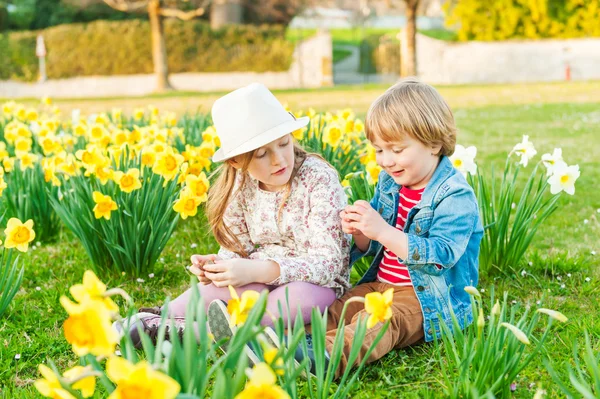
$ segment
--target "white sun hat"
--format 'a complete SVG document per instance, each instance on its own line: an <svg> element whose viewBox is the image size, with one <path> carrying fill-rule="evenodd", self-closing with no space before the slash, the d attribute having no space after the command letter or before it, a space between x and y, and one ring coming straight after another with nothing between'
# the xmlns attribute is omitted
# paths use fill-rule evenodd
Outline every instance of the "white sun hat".
<svg viewBox="0 0 600 399"><path fill-rule="evenodd" d="M309 117L296 118L293 114L285 110L276 98L263 84L253 83L245 87L236 90L216 100L212 108L212 117L215 129L221 143L221 148L215 152L212 158L213 162L219 162L259 148L290 133L307 125L310 119Z"/></svg>

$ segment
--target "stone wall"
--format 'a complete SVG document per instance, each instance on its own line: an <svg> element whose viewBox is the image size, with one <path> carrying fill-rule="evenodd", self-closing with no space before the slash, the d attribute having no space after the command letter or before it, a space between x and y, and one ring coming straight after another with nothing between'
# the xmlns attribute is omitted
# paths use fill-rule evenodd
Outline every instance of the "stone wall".
<svg viewBox="0 0 600 399"><path fill-rule="evenodd" d="M419 77L425 81L438 84L504 83L559 81L566 80L568 73L571 80L587 80L600 79L600 38L590 39L546 40L517 40L497 42L449 42L437 40L418 34L417 39L417 69Z"/></svg>
<svg viewBox="0 0 600 399"><path fill-rule="evenodd" d="M170 75L171 84L178 90L203 92L233 90L253 82L261 82L271 89L313 88L333 85L332 66L332 41L329 33L321 32L298 44L294 52L292 65L288 71L259 73L250 72L212 73L179 73ZM50 80L42 83L25 83L13 81L0 81L0 97L9 98L20 98L27 97L40 98L44 96L55 98L71 98L125 96L142 96L152 93L155 88L155 79L153 75L122 75L120 76L97 76Z"/></svg>

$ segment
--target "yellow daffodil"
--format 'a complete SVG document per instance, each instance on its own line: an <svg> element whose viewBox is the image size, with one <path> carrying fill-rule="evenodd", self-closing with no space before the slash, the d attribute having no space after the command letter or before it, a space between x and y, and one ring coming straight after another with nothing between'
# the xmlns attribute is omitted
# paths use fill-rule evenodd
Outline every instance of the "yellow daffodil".
<svg viewBox="0 0 600 399"><path fill-rule="evenodd" d="M160 175L167 181L173 180L179 171L179 167L180 167L184 160L182 155L174 153L173 150L158 154L155 164L153 168L153 172Z"/></svg>
<svg viewBox="0 0 600 399"><path fill-rule="evenodd" d="M26 115L26 120L30 122L37 121L39 117L39 115L36 109L32 108L31 108L27 110Z"/></svg>
<svg viewBox="0 0 600 399"><path fill-rule="evenodd" d="M62 375L69 381L78 380L71 385L74 390L80 390L82 397L87 398L93 396L96 386L96 378L92 375L81 378L83 374L89 371L90 367L76 366L66 371Z"/></svg>
<svg viewBox="0 0 600 399"><path fill-rule="evenodd" d="M3 159L2 164L3 168L5 172L9 172L13 171L14 167L14 158L11 158L7 157Z"/></svg>
<svg viewBox="0 0 600 399"><path fill-rule="evenodd" d="M301 140L304 138L307 131L307 127L303 127L292 132L292 136L297 140Z"/></svg>
<svg viewBox="0 0 600 399"><path fill-rule="evenodd" d="M135 168L131 168L125 173L118 171L114 173L114 180L119 186L122 191L128 193L141 188L140 173L139 169Z"/></svg>
<svg viewBox="0 0 600 399"><path fill-rule="evenodd" d="M190 216L194 217L197 213L197 208L203 200L199 197L195 196L195 195L189 188L185 188L180 194L180 198L174 203L173 210L180 214L181 218L185 220Z"/></svg>
<svg viewBox="0 0 600 399"><path fill-rule="evenodd" d="M66 341L70 343L75 354L81 357L90 353L95 356L109 356L113 354L119 339L118 333L112 328L111 315L103 301L93 299L86 297L82 302L78 304L71 301L66 296L62 296L59 301L69 315L63 326Z"/></svg>
<svg viewBox="0 0 600 399"><path fill-rule="evenodd" d="M384 322L392 317L392 311L391 307L393 299L393 288L390 288L383 293L377 292L372 292L365 295L365 311L370 315L367 324L367 328L371 328L379 322Z"/></svg>
<svg viewBox="0 0 600 399"><path fill-rule="evenodd" d="M280 387L276 385L277 379L275 374L267 364L263 363L259 363L253 367L250 378L244 390L237 395L234 399L288 399L290 398L289 394Z"/></svg>
<svg viewBox="0 0 600 399"><path fill-rule="evenodd" d="M8 222L7 226L4 232L6 236L6 240L4 244L5 248L15 248L22 252L26 252L28 248L29 243L35 239L35 233L33 229L34 222L30 219L23 223L18 218L11 218Z"/></svg>
<svg viewBox="0 0 600 399"><path fill-rule="evenodd" d="M216 146L212 143L208 142L203 142L201 146L198 149L199 156L206 158L212 158L216 150Z"/></svg>
<svg viewBox="0 0 600 399"><path fill-rule="evenodd" d="M145 111L143 108L136 108L134 111L133 115L134 119L139 121L140 120L144 117Z"/></svg>
<svg viewBox="0 0 600 399"><path fill-rule="evenodd" d="M44 97L42 97L41 102L45 105L49 106L52 105L52 101L50 97L46 96Z"/></svg>
<svg viewBox="0 0 600 399"><path fill-rule="evenodd" d="M41 395L45 397L49 397L55 399L75 399L75 397L62 387L60 381L60 377L53 372L50 368L42 364L38 365L38 369L43 378L35 381L34 384L35 387Z"/></svg>
<svg viewBox="0 0 600 399"><path fill-rule="evenodd" d="M21 154L18 154L17 157L19 161L20 169L21 171L25 171L27 169L32 169L37 161L38 161L39 157L38 155L30 153L25 153Z"/></svg>
<svg viewBox="0 0 600 399"><path fill-rule="evenodd" d="M82 284L76 284L70 287L69 291L73 297L78 303L82 303L89 299L97 300L103 303L108 311L116 313L119 311L118 306L114 303L110 297L105 297L106 289L106 285L99 280L92 270L86 270L84 273Z"/></svg>
<svg viewBox="0 0 600 399"><path fill-rule="evenodd" d="M327 144L334 148L336 148L339 146L342 139L343 138L341 128L336 124L331 122L326 128L323 134L322 140L324 144Z"/></svg>
<svg viewBox="0 0 600 399"><path fill-rule="evenodd" d="M243 324L246 320L252 308L259 299L260 295L257 291L249 290L243 292L241 298L237 294L236 290L231 286L229 286L230 295L232 299L228 302L227 306L228 312L231 315L230 322L232 326L238 326Z"/></svg>
<svg viewBox="0 0 600 399"><path fill-rule="evenodd" d="M122 116L122 110L119 108L113 108L111 112L111 115L114 121L117 122L121 120Z"/></svg>
<svg viewBox="0 0 600 399"><path fill-rule="evenodd" d="M116 388L108 398L111 399L136 399L140 398L149 399L172 399L176 397L180 390L179 384L172 378L156 370L147 362L143 361L133 364L126 360L120 357L113 356L108 359L106 365L106 370L107 374L112 381L116 383Z"/></svg>
<svg viewBox="0 0 600 399"><path fill-rule="evenodd" d="M284 364L282 356L278 356L279 352L278 349L269 345L263 344L263 357L265 361L274 371L278 375L284 375L284 371L283 368Z"/></svg>
<svg viewBox="0 0 600 399"><path fill-rule="evenodd" d="M373 183L377 183L379 175L382 169L381 168L375 161L369 161L366 165L366 170L368 174L373 182Z"/></svg>
<svg viewBox="0 0 600 399"><path fill-rule="evenodd" d="M186 185L190 190L192 194L199 198L203 202L205 202L207 198L207 195L210 184L206 175L203 171L199 176L193 175L188 175L186 178Z"/></svg>
<svg viewBox="0 0 600 399"><path fill-rule="evenodd" d="M104 195L97 191L93 191L93 199L96 204L93 209L96 219L103 217L107 220L110 220L111 212L118 209L116 202L114 202L110 196Z"/></svg>
<svg viewBox="0 0 600 399"><path fill-rule="evenodd" d="M150 149L148 148L142 150L141 159L142 165L149 167L151 167L155 164L156 158L156 153Z"/></svg>
<svg viewBox="0 0 600 399"><path fill-rule="evenodd" d="M30 151L31 149L32 144L32 140L30 138L26 137L20 137L15 140L15 152L18 153L26 153Z"/></svg>
<svg viewBox="0 0 600 399"><path fill-rule="evenodd" d="M204 132L202 132L202 138L203 142L214 142L214 138L217 137L216 132L214 126L210 126L206 128Z"/></svg>

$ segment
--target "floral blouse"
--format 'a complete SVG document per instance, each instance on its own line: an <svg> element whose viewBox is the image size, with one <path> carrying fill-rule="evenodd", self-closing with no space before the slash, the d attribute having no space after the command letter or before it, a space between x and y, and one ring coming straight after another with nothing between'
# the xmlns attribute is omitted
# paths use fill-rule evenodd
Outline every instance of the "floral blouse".
<svg viewBox="0 0 600 399"><path fill-rule="evenodd" d="M280 276L267 285L282 285L295 281L302 281L334 289L339 298L350 286L349 279L349 266L350 236L342 232L339 214L347 204L347 197L339 181L337 172L323 160L309 155L300 168L292 183L291 192L279 216L279 209L286 190L270 192L261 189L257 180L248 176L243 187L238 188L243 176L238 174L234 195L224 215L225 222L240 241L249 255L248 259L272 260L280 265ZM239 255L221 247L217 255L224 259L239 258Z"/></svg>

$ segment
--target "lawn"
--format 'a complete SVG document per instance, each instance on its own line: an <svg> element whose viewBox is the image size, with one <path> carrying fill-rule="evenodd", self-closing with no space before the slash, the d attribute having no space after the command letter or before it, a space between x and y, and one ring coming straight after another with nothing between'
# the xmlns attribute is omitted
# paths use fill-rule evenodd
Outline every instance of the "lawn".
<svg viewBox="0 0 600 399"><path fill-rule="evenodd" d="M582 343L584 328L591 333L595 351L600 350L600 276L598 272L600 247L600 199L596 184L600 177L600 93L600 82L590 83L439 87L454 109L459 131L458 144L477 146L479 167L489 171L491 164L502 167L506 155L523 135L528 135L538 151L535 161L543 154L561 146L566 162L580 165L581 171L574 196L563 195L557 212L542 226L522 263L494 278L483 275L479 284L486 297L493 288L497 294L508 289L510 299L517 306L533 305L546 294L545 307L561 311L570 319L568 323L554 326L554 332L547 342L545 354L564 376L564 363L572 363L572 346L574 342ZM70 232L63 229L56 243L37 247L21 257L26 269L23 285L8 312L0 322L0 391L5 398L24 398L37 397L31 382L38 377L36 369L38 364L52 358L62 370L75 364L76 358L63 336L61 326L67 316L57 300L72 284L80 282L84 270L91 265L82 247ZM166 296L176 296L186 288L190 279L185 269L192 253L215 252L216 246L205 226L205 220L201 217L183 220L164 251L153 276L138 281L119 276L104 280L111 287L122 287L132 296L138 306L160 304ZM367 367L354 393L354 398L440 397L442 378L432 345L422 345L413 348L395 351L376 363ZM294 109L334 110L349 106L363 116L369 103L384 90L383 86L364 87L280 92L275 94ZM136 98L81 100L63 100L56 103L67 112L80 107L83 113L96 112L118 106L128 112L135 107L152 103L163 109L172 109L180 113L199 108L207 110L218 94L181 93L140 99ZM538 384L544 385L549 397L562 397L552 382L540 359L522 371L516 380L515 398L532 398Z"/></svg>

